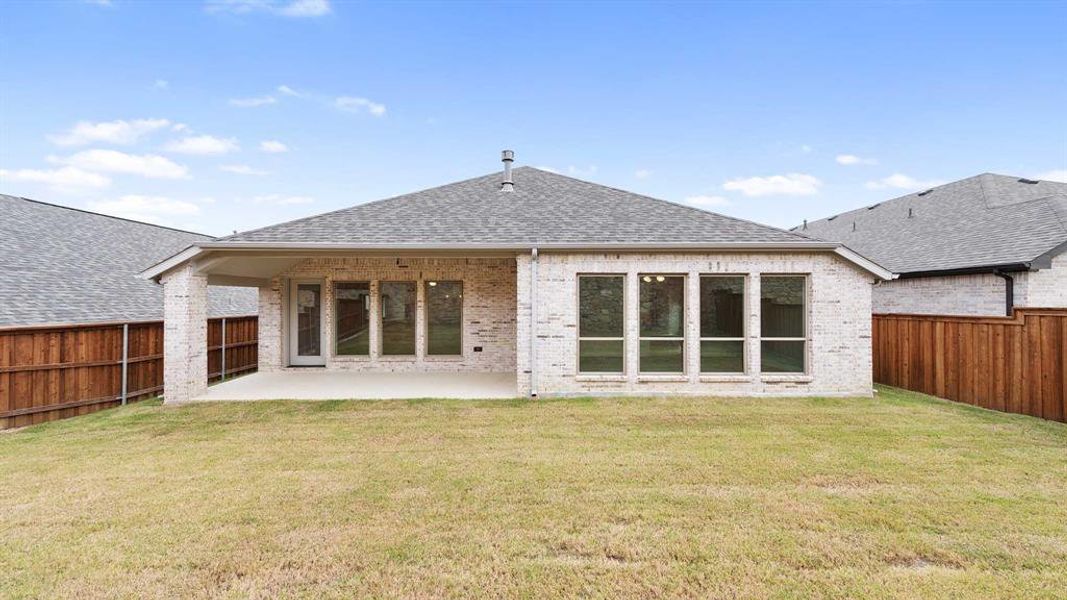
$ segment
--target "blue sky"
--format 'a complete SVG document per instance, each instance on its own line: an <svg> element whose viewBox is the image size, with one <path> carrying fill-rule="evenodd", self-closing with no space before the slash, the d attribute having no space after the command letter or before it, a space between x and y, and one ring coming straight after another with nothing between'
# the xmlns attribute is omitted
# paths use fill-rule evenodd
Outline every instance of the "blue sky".
<svg viewBox="0 0 1067 600"><path fill-rule="evenodd" d="M1067 180L1067 3L882 3L542 4L435 3L369 4L322 0L143 2L116 0L88 2L7 2L0 11L0 191L220 235L496 171L501 148L515 149L518 165L530 165L782 227L986 171Z"/></svg>

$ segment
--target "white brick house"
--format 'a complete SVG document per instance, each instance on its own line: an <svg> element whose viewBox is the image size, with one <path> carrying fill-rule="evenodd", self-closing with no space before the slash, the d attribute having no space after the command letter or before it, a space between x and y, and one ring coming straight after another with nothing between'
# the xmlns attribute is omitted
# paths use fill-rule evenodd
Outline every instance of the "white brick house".
<svg viewBox="0 0 1067 600"><path fill-rule="evenodd" d="M180 402L204 396L206 382L204 327L198 325L208 285L245 285L260 289L259 376L312 371L362 374L508 374L515 395L653 394L866 396L872 393L870 322L871 285L892 273L839 245L531 168L511 169L507 152L503 172L198 244L144 272L164 285L166 308L165 401ZM349 397L361 397L356 385Z"/></svg>
<svg viewBox="0 0 1067 600"><path fill-rule="evenodd" d="M874 313L900 313L987 316L1011 314L1013 307L1044 308L1067 308L1067 183L1034 180L987 173L794 227L793 231L841 243L892 270L899 278L877 284L872 292Z"/></svg>

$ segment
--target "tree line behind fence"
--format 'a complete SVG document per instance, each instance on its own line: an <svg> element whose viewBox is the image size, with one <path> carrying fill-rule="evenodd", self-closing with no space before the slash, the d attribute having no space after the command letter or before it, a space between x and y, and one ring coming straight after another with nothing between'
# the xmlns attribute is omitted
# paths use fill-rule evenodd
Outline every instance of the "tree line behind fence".
<svg viewBox="0 0 1067 600"><path fill-rule="evenodd" d="M0 329L0 429L28 425L85 414L162 394L163 380L163 321L86 324ZM208 319L207 327L207 353L209 381L214 381L256 369L258 360L257 333L257 316Z"/></svg>

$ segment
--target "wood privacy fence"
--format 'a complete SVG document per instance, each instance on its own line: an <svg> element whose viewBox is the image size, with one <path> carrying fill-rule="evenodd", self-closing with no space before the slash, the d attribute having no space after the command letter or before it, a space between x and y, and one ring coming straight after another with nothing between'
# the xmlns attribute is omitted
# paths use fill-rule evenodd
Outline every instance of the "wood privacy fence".
<svg viewBox="0 0 1067 600"><path fill-rule="evenodd" d="M0 329L0 429L28 425L85 414L158 395L163 391L163 321L83 324ZM209 319L207 324L208 380L214 381L231 375L256 369L258 359L257 316Z"/></svg>
<svg viewBox="0 0 1067 600"><path fill-rule="evenodd" d="M1025 414L1057 421L1067 420L1067 309L1016 309L1012 317L970 317L880 314L873 318L874 378L876 382L921 392L993 410Z"/></svg>

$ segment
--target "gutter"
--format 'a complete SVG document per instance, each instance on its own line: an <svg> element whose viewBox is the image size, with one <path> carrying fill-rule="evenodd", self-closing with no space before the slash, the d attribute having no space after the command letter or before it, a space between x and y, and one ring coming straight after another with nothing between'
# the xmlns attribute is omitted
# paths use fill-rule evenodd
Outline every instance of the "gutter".
<svg viewBox="0 0 1067 600"><path fill-rule="evenodd" d="M580 252L601 251L619 252L630 251L654 251L658 252L683 251L832 251L885 279L893 279L893 274L879 265L860 256L838 242L812 242L797 243L765 242L709 243L676 242L668 243L628 243L624 242L581 244L568 243L530 244L457 243L451 244L404 243L396 244L351 244L288 242L203 242L195 244L176 254L149 267L140 273L141 278L156 280L164 273L172 268L209 250L247 251L264 250L301 250L317 252L348 251L381 252L412 251L486 251L530 252L536 248L539 252L564 251Z"/></svg>
<svg viewBox="0 0 1067 600"><path fill-rule="evenodd" d="M1008 263L996 265L990 265L971 267L904 272L898 274L898 279L904 279L960 275L979 274L996 274L998 271L1003 273L1014 272L1021 272L1031 270L1032 263L1028 262L1018 262L1016 263Z"/></svg>
<svg viewBox="0 0 1067 600"><path fill-rule="evenodd" d="M994 270L993 274L1005 280L1005 312L1006 316L1010 317L1013 315L1014 307L1014 280L1012 276L1005 272L1000 270Z"/></svg>

